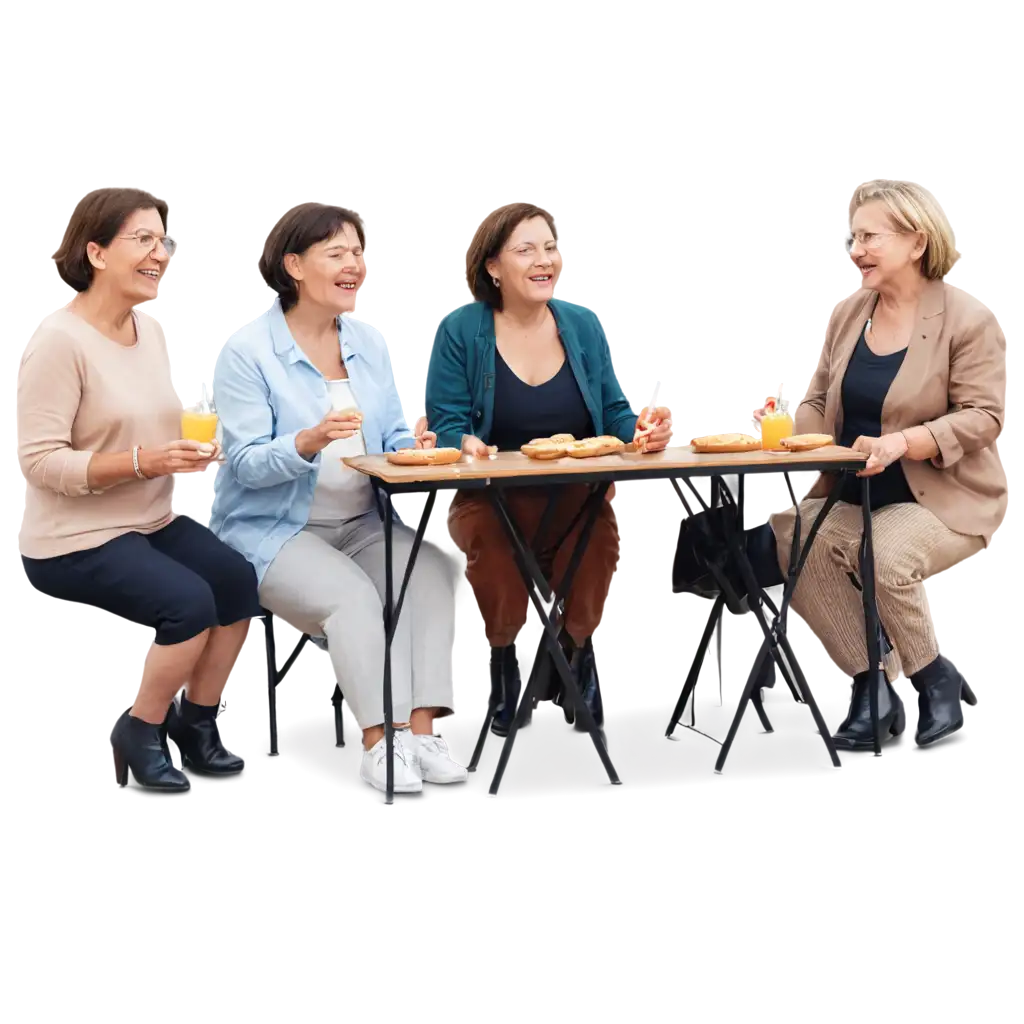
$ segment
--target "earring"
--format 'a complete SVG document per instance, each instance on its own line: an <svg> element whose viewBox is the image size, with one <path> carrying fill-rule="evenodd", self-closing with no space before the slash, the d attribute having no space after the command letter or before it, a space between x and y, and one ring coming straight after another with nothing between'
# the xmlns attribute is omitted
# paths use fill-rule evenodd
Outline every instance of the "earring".
<svg viewBox="0 0 1024 1024"><path fill-rule="evenodd" d="M500 288L500 280L496 277L492 277L492 281L494 285L496 288Z"/></svg>

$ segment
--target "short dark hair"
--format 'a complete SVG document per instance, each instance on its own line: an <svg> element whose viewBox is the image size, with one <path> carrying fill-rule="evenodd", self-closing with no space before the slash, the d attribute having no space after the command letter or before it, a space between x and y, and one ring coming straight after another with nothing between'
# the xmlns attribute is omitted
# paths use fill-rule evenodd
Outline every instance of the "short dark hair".
<svg viewBox="0 0 1024 1024"><path fill-rule="evenodd" d="M523 203L515 203L501 207L487 216L477 229L466 255L466 268L467 282L475 300L486 303L499 312L502 308L502 299L500 290L494 283L486 268L487 261L497 257L514 231L523 221L543 216L557 242L557 232L553 218L547 211L535 205Z"/></svg>
<svg viewBox="0 0 1024 1024"><path fill-rule="evenodd" d="M52 257L63 280L78 292L87 291L93 281L94 269L88 258L88 243L94 242L101 247L109 246L131 215L138 210L155 209L159 214L166 232L169 206L144 190L128 188L104 188L88 193L77 205L66 228L62 243Z"/></svg>
<svg viewBox="0 0 1024 1024"><path fill-rule="evenodd" d="M260 271L267 284L279 295L282 307L285 313L299 301L297 284L284 265L284 257L290 253L302 255L312 246L336 236L346 224L352 224L357 234L360 245L365 248L364 226L359 214L344 208L314 203L305 203L292 208L277 223L268 235L259 264Z"/></svg>

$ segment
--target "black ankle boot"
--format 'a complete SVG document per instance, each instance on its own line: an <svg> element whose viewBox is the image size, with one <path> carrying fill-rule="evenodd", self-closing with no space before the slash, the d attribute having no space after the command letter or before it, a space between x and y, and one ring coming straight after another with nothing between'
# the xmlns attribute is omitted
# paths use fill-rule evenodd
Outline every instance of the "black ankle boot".
<svg viewBox="0 0 1024 1024"><path fill-rule="evenodd" d="M919 746L927 746L960 729L963 724L962 699L971 706L977 703L975 695L953 664L940 654L933 662L913 675L910 680L918 693L919 717L915 740Z"/></svg>
<svg viewBox="0 0 1024 1024"><path fill-rule="evenodd" d="M576 651L572 665L574 674L585 704L593 717L598 730L603 730L604 719L603 712L603 705L594 655L592 639L588 638L584 646ZM577 731L586 732L586 727L577 715L573 726Z"/></svg>
<svg viewBox="0 0 1024 1024"><path fill-rule="evenodd" d="M872 677L884 681L878 685L877 702L880 738L883 742L890 736L899 736L905 730L905 713L903 704L898 695L881 673L864 672L854 677L850 708L847 716L832 739L836 748L847 750L872 750L874 745L870 708L870 688Z"/></svg>
<svg viewBox="0 0 1024 1024"><path fill-rule="evenodd" d="M516 701L516 652L514 647L495 647L490 653L490 659L487 701L490 710L487 719L487 728L499 732L507 732L515 717Z"/></svg>
<svg viewBox="0 0 1024 1024"><path fill-rule="evenodd" d="M189 790L190 784L185 775L173 766L166 743L166 724L155 725L131 716L129 708L116 722L110 737L114 757L116 780L121 787L127 785L129 767L137 783L143 787L166 792L183 792Z"/></svg>
<svg viewBox="0 0 1024 1024"><path fill-rule="evenodd" d="M218 775L228 775L240 773L244 767L244 760L223 747L215 720L219 709L219 705L205 706L192 703L182 693L179 702L172 703L167 722L167 734L179 747L183 767L201 774Z"/></svg>

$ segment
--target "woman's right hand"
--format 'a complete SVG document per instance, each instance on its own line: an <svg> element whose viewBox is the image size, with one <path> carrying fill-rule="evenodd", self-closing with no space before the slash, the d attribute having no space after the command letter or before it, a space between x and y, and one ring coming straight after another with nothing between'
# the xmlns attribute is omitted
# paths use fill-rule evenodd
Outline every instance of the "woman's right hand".
<svg viewBox="0 0 1024 1024"><path fill-rule="evenodd" d="M765 400L765 404L759 409L753 410L753 418L756 425L760 425L764 416L770 412L775 412L777 399L770 397Z"/></svg>
<svg viewBox="0 0 1024 1024"><path fill-rule="evenodd" d="M311 458L324 449L332 440L347 439L355 435L361 427L362 417L360 413L351 410L339 412L330 411L317 426L300 431L295 440L296 450L305 458Z"/></svg>
<svg viewBox="0 0 1024 1024"><path fill-rule="evenodd" d="M461 449L464 454L475 457L482 458L489 458L492 454L496 454L497 450L497 446L488 446L479 438L473 435L463 435Z"/></svg>
<svg viewBox="0 0 1024 1024"><path fill-rule="evenodd" d="M214 443L206 443L183 439L178 439L155 449L140 449L138 453L139 468L145 477L154 478L181 473L204 472L213 461L219 447Z"/></svg>

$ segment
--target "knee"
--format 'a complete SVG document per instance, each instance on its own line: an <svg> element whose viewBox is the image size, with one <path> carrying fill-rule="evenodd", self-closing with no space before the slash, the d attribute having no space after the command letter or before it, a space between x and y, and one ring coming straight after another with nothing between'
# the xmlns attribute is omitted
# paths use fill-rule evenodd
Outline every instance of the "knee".
<svg viewBox="0 0 1024 1024"><path fill-rule="evenodd" d="M454 559L439 548L429 543L423 543L418 560L422 563L418 571L422 572L422 580L432 588L439 589L446 593L453 594L455 590L458 573L458 566ZM414 571L414 578L418 574Z"/></svg>
<svg viewBox="0 0 1024 1024"><path fill-rule="evenodd" d="M240 553L226 545L222 545L217 557L207 564L205 577L214 594L219 625L229 625L244 619L250 619L260 614L257 578L252 564Z"/></svg>
<svg viewBox="0 0 1024 1024"><path fill-rule="evenodd" d="M505 557L511 557L511 549L494 511L488 503L477 500L466 500L451 508L448 520L449 533L458 548L466 555L469 562Z"/></svg>
<svg viewBox="0 0 1024 1024"><path fill-rule="evenodd" d="M911 586L921 581L921 572L905 550L875 552L875 566L876 586L881 590L894 591Z"/></svg>
<svg viewBox="0 0 1024 1024"><path fill-rule="evenodd" d="M180 586L170 593L165 593L158 620L156 643L162 645L182 643L219 624L218 610L213 590L204 580L197 577L191 584Z"/></svg>
<svg viewBox="0 0 1024 1024"><path fill-rule="evenodd" d="M370 578L361 574L346 582L344 600L331 608L321 624L329 643L333 633L336 637L340 632L350 631L354 625L372 622L374 627L370 635L375 638L379 631L379 624L383 622L383 604L375 586ZM366 637L360 636L360 642L365 641Z"/></svg>

